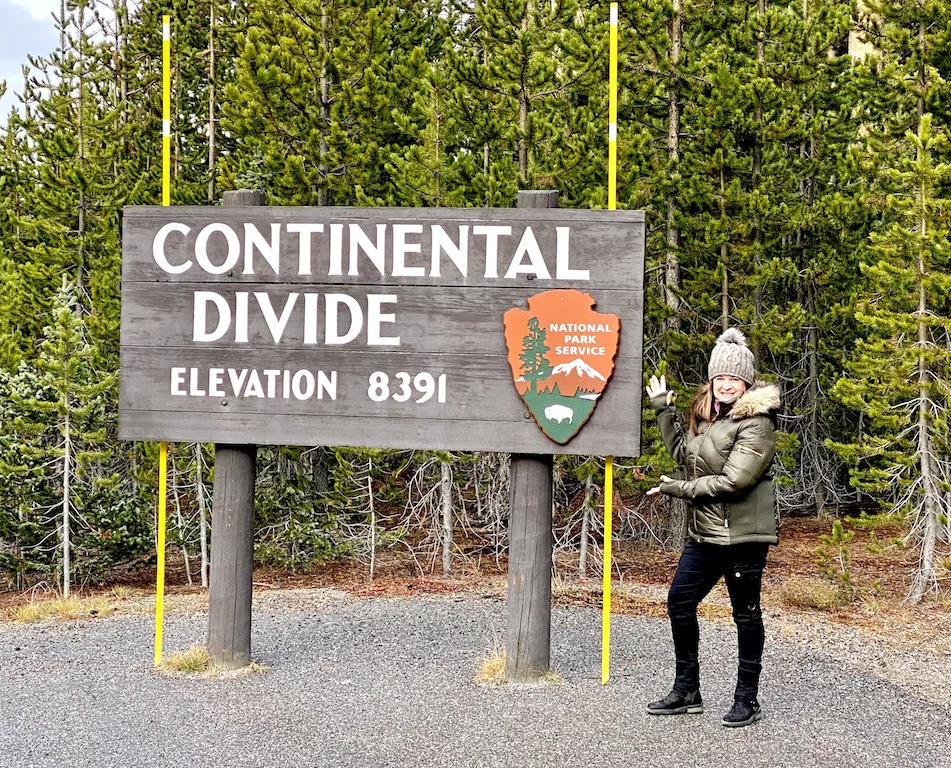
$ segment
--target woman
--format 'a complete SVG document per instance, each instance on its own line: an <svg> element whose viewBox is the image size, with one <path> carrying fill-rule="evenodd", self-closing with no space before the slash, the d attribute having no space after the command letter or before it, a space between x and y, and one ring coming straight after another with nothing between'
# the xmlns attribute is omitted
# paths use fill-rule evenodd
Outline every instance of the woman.
<svg viewBox="0 0 951 768"><path fill-rule="evenodd" d="M764 638L760 601L761 583L769 545L778 543L778 526L770 465L776 450L774 432L781 398L776 384L755 383L752 353L742 333L730 328L719 337L708 364L708 383L699 390L691 406L688 429L685 433L664 377L651 376L647 391L657 416L666 448L681 468L683 479L677 480L662 475L660 484L647 494L664 493L687 501L689 535L667 598L676 660L676 673L672 693L648 705L649 714L662 715L703 712L699 678L697 606L721 578L725 578L738 634L738 670L734 704L722 720L723 726L741 727L755 722L763 717L757 698Z"/></svg>

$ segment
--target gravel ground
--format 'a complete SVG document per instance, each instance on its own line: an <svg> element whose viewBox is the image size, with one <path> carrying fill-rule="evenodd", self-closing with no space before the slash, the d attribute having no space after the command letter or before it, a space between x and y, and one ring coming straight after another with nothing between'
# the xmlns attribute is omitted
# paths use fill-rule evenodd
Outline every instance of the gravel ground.
<svg viewBox="0 0 951 768"><path fill-rule="evenodd" d="M704 715L652 718L644 712L645 701L668 692L673 661L666 620L622 616L614 618L612 683L600 686L600 611L582 608L556 608L553 614L552 665L564 680L539 686L483 686L471 681L481 662L504 642L504 605L495 601L440 599L354 599L334 590L307 590L286 601L256 600L252 643L256 660L271 667L266 673L228 679L198 679L155 674L151 668L152 621L148 615L117 616L85 623L0 626L0 766L9 767L261 766L325 767L545 766L730 766L782 768L898 766L951 767L951 717L950 710L880 676L875 663L854 664L768 626L768 654L761 693L766 718L753 727L724 729L718 721L730 703L735 661L735 633L729 625L702 623ZM165 632L167 653L203 642L206 618L202 613L168 615Z"/></svg>

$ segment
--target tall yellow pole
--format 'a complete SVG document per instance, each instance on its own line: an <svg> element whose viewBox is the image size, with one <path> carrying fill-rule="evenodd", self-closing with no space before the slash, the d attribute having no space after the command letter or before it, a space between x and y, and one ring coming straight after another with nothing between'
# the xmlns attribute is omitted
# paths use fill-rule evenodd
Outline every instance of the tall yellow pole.
<svg viewBox="0 0 951 768"><path fill-rule="evenodd" d="M609 144L608 173L608 210L616 210L617 153L617 96L618 88L617 75L618 53L618 4L615 2L610 4L610 38L609 45L610 49L609 104Z"/></svg>
<svg viewBox="0 0 951 768"><path fill-rule="evenodd" d="M611 593L612 559L612 543L613 457L606 458L604 498L604 539L602 629L602 666L601 683L605 684L609 681L610 669ZM616 210L617 149L616 145L617 133L617 89L618 31L618 3L610 3L609 113L608 202L608 210Z"/></svg>
<svg viewBox="0 0 951 768"><path fill-rule="evenodd" d="M159 461L159 498L157 514L158 541L157 546L156 611L155 618L154 665L158 666L162 660L166 533L167 485L167 443L161 441ZM171 89L170 60L171 45L170 32L170 16L166 15L163 18L163 103L162 202L164 206L170 206L171 188L171 142L170 119Z"/></svg>
<svg viewBox="0 0 951 768"><path fill-rule="evenodd" d="M170 16L166 15L163 18L163 182L162 205L168 207L171 203L171 138L170 121L171 99L171 80L170 63L171 53Z"/></svg>
<svg viewBox="0 0 951 768"><path fill-rule="evenodd" d="M154 655L154 665L158 666L162 660L164 600L165 562L166 536L167 454L167 443L161 441L160 445L159 468L159 507L157 511L158 527L157 561L156 602Z"/></svg>

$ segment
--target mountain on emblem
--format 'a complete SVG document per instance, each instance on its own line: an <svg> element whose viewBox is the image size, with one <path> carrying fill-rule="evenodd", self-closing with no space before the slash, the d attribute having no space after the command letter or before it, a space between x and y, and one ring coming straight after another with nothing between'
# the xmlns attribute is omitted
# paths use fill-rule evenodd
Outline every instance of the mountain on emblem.
<svg viewBox="0 0 951 768"><path fill-rule="evenodd" d="M594 312L595 301L591 296L576 290L558 289L537 294L528 299L528 310L515 308L505 312L504 321L508 358L517 391L544 434L556 443L565 444L575 436L592 414L613 373L620 332L619 316Z"/></svg>

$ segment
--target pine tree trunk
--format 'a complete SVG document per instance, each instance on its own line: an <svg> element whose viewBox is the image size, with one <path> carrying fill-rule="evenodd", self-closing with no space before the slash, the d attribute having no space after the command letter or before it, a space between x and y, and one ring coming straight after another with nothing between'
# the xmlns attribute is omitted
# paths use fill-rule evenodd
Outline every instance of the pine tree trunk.
<svg viewBox="0 0 951 768"><path fill-rule="evenodd" d="M443 575L449 577L452 573L452 542L453 532L452 509L452 479L450 463L441 460L441 486L442 532L442 555Z"/></svg>
<svg viewBox="0 0 951 768"><path fill-rule="evenodd" d="M84 40L85 4L78 5L79 20L77 44L79 61L78 65L77 130L78 169L80 176L84 178L85 152L84 115L84 91L85 85L84 70L85 66L83 40ZM85 268L86 198L84 186L80 185L78 189L78 215L77 238L78 250L76 283L79 294L82 295ZM79 309L77 303L77 314Z"/></svg>
<svg viewBox="0 0 951 768"><path fill-rule="evenodd" d="M528 134L529 126L529 111L530 103L526 78L528 67L527 57L529 53L522 53L521 78L519 100L519 134L518 149L520 180L523 187L528 188L529 184L529 152L530 138ZM534 0L527 0L525 16L522 23L522 29L526 34L531 28L533 23L534 9Z"/></svg>
<svg viewBox="0 0 951 768"><path fill-rule="evenodd" d="M761 103L757 102L755 109L755 119L756 127L759 132L755 140L753 151L752 184L752 190L757 190L761 180L762 170L762 153L763 109ZM753 216L753 230L754 236L753 249L755 275L759 273L762 263L762 222L758 211ZM757 77L765 77L765 34L762 30L757 32L756 47ZM761 282L757 280L754 289L754 320L758 325L763 315L763 290ZM761 20L765 14L767 6L766 0L758 0L758 13ZM758 348L754 350L757 364L761 364L761 354Z"/></svg>
<svg viewBox="0 0 951 768"><path fill-rule="evenodd" d="M69 415L67 411L64 432L64 445L61 522L62 530L62 552L63 572L62 576L63 592L63 598L68 599L70 595L71 577L70 544L70 517L69 513L71 458L72 447Z"/></svg>
<svg viewBox="0 0 951 768"><path fill-rule="evenodd" d="M372 458L368 463L367 488L369 509L370 527L370 556L369 581L373 581L375 574L376 546L375 514L372 484Z"/></svg>
<svg viewBox="0 0 951 768"><path fill-rule="evenodd" d="M924 245L928 232L925 204L927 195L921 190L921 218L919 224L921 243L916 260L918 303L917 314L918 324L918 449L923 497L915 525L920 528L922 540L919 562L908 598L908 602L917 603L936 584L935 563L935 552L937 533L937 513L940 503L940 478L936 476L936 470L928 417L930 394L929 382L930 374L926 358L926 350L929 346L928 326L925 319L928 310L925 283L928 268L924 256ZM920 162L922 150L919 146L918 153ZM922 123L919 119L919 132Z"/></svg>
<svg viewBox="0 0 951 768"><path fill-rule="evenodd" d="M180 490L178 484L178 474L175 460L174 451L171 454L171 473L170 473L172 496L174 503L176 515L176 521L179 529L180 543L186 574L187 581L189 585L193 585L193 580L190 559L187 548L186 529L184 518L181 507Z"/></svg>
<svg viewBox="0 0 951 768"><path fill-rule="evenodd" d="M330 85L327 64L329 45L329 39L327 31L329 22L326 9L322 9L321 16L321 35L322 55L320 79L320 116L321 122L319 144L319 156L318 169L320 180L317 192L318 196L317 205L323 207L329 204L327 181L329 170L325 160L328 151L326 135L330 125L329 105L330 97Z"/></svg>
<svg viewBox="0 0 951 768"><path fill-rule="evenodd" d="M728 244L725 240L721 245L720 257L722 270L721 299L721 329L725 332L730 326L730 303L728 257ZM722 163L719 172L720 192L720 212L721 222L726 222L726 189L724 169Z"/></svg>
<svg viewBox="0 0 951 768"><path fill-rule="evenodd" d="M201 584L203 588L208 588L208 571L209 567L208 548L208 532L206 499L204 481L202 447L201 443L195 443L196 487L199 509L200 545L201 564L200 568Z"/></svg>
<svg viewBox="0 0 951 768"><path fill-rule="evenodd" d="M670 54L671 78L668 93L668 161L671 172L675 172L679 161L680 118L681 114L679 99L679 64L682 40L682 0L673 0L673 12L670 23ZM666 231L667 243L664 292L665 303L669 313L666 323L667 331L679 332L682 325L680 315L680 296L679 233L676 220L678 211L675 192L671 191L666 199Z"/></svg>
<svg viewBox="0 0 951 768"><path fill-rule="evenodd" d="M928 328L925 319L928 311L927 298L924 281L929 267L924 258L924 245L928 232L926 201L927 193L922 188L920 203L921 216L919 222L920 247L916 260L918 304L917 310L918 326L918 447L923 495L921 506L914 524L921 532L921 553L908 598L909 603L917 603L937 583L934 565L938 515L940 478L936 476L936 470L928 419L930 374L924 352L929 345ZM927 88L926 53L926 28L923 21L919 27L919 59L917 113L918 117L916 131L920 136L925 107L924 96ZM919 145L918 158L920 163L922 150Z"/></svg>
<svg viewBox="0 0 951 768"><path fill-rule="evenodd" d="M806 455L817 456L822 442L819 432L819 384L818 359L819 355L818 346L818 334L814 320L807 333L808 382L807 391L807 405L809 414L808 431L805 438L810 447ZM804 467L803 478L808 474L810 481L814 483L814 497L817 516L825 516L828 512L824 485L822 481L822 473L819 467ZM809 289L811 312L815 318L814 295L811 285Z"/></svg>
<svg viewBox="0 0 951 768"><path fill-rule="evenodd" d="M591 516L592 514L592 502L594 495L595 487L592 474L588 474L585 481L585 492L579 550L579 564L578 568L579 578L583 580L587 578L587 568L588 546Z"/></svg>
<svg viewBox="0 0 951 768"><path fill-rule="evenodd" d="M215 122L215 104L216 100L215 83L215 40L214 36L215 22L215 5L218 0L210 0L209 39L209 107L208 130L209 147L208 160L208 170L209 174L207 194L207 201L211 203L215 202L215 165L216 161L215 152L216 127Z"/></svg>

